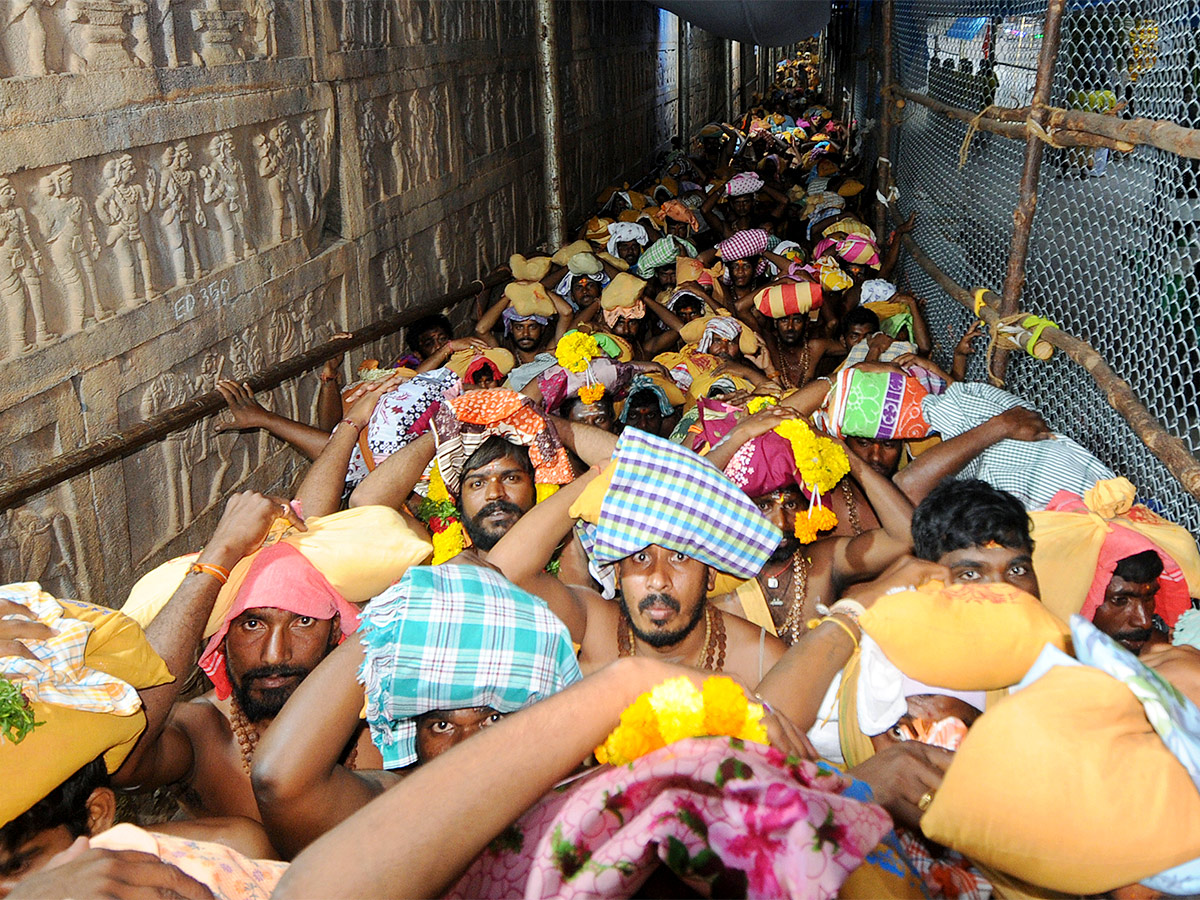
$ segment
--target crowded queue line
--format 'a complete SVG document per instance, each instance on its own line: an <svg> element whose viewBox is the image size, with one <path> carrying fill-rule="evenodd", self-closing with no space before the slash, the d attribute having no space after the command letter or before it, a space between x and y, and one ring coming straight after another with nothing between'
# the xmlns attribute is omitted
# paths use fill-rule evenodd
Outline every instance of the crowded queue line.
<svg viewBox="0 0 1200 900"><path fill-rule="evenodd" d="M1157 515L1131 484L1009 392L965 378L979 325L959 337L948 372L936 365L922 302L893 279L905 222L888 236L871 229L851 133L818 98L812 63L794 59L740 121L706 125L688 148L666 154L639 188L612 186L571 242L546 256L510 258L510 283L482 294L462 335L440 314L409 325L403 358L362 361L345 384L341 357L322 367L316 421L294 421L262 407L245 384L219 383L231 414L218 431L267 432L311 461L291 497L235 494L204 547L143 574L119 613L17 582L0 588L0 896L362 897L653 896L1017 896L1186 894L1200 892L1200 629L1200 554L1190 533ZM118 813L117 794L169 790L180 810L170 821L134 823Z"/></svg>

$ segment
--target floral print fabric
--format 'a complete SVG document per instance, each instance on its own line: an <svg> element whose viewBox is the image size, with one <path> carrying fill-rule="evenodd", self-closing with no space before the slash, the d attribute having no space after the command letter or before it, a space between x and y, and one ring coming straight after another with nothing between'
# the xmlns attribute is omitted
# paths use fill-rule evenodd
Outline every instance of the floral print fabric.
<svg viewBox="0 0 1200 900"><path fill-rule="evenodd" d="M776 749L725 738L696 738L674 743L623 767L604 766L552 791L493 842L446 896L466 898L630 897L661 863L700 894L713 897L834 897L843 881L891 828L890 818L880 807L845 796L853 781L810 763L787 759Z"/></svg>

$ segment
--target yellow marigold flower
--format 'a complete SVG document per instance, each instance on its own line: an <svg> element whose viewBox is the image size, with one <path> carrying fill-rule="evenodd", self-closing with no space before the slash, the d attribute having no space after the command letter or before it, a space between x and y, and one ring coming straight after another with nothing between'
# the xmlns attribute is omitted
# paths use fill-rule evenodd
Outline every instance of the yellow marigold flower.
<svg viewBox="0 0 1200 900"><path fill-rule="evenodd" d="M687 676L680 676L668 680L657 686L650 694L650 702L657 716L659 731L665 743L669 744L685 738L704 735L704 698Z"/></svg>
<svg viewBox="0 0 1200 900"><path fill-rule="evenodd" d="M439 464L435 462L430 474L430 478L428 494L428 499L435 502L441 502L451 500L450 494L442 476Z"/></svg>
<svg viewBox="0 0 1200 900"><path fill-rule="evenodd" d="M746 408L748 413L754 414L769 406L776 406L777 400L773 397L764 395L752 398L748 403Z"/></svg>
<svg viewBox="0 0 1200 900"><path fill-rule="evenodd" d="M576 373L581 373L588 368L590 361L602 354L599 344L592 335L578 331L572 331L562 337L556 346L555 353L557 361L564 369Z"/></svg>
<svg viewBox="0 0 1200 900"><path fill-rule="evenodd" d="M597 383L580 386L578 393L580 401L585 404L592 404L600 400L605 395L605 388L603 384Z"/></svg>
<svg viewBox="0 0 1200 900"><path fill-rule="evenodd" d="M746 722L748 702L741 687L730 678L723 676L712 676L705 680L702 690L705 718L705 729L708 735L723 735L734 736L739 734Z"/></svg>
<svg viewBox="0 0 1200 900"><path fill-rule="evenodd" d="M763 744L768 744L766 729L761 720L764 714L764 710L761 704L748 703L745 724L736 736L743 740Z"/></svg>
<svg viewBox="0 0 1200 900"><path fill-rule="evenodd" d="M464 549L465 543L464 531L461 522L455 521L448 524L445 529L432 535L433 552L432 565L438 565L454 557Z"/></svg>
<svg viewBox="0 0 1200 900"><path fill-rule="evenodd" d="M830 507L818 506L811 510L810 518L813 526L817 531L825 531L836 527L838 523L837 517Z"/></svg>

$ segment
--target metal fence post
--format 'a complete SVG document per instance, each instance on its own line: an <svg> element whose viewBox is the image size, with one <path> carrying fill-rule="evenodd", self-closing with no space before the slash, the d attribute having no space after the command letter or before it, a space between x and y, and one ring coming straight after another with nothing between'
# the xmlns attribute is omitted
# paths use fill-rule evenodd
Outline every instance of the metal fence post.
<svg viewBox="0 0 1200 900"><path fill-rule="evenodd" d="M542 142L544 158L544 197L547 221L547 238L552 249L566 244L566 213L563 196L562 173L563 166L561 138L562 131L555 0L536 0L535 11L537 36L536 51L540 74L539 95L542 117Z"/></svg>
<svg viewBox="0 0 1200 900"><path fill-rule="evenodd" d="M1001 316L1009 316L1018 312L1025 279L1026 265L1033 220L1037 202L1037 192L1044 147L1042 140L1031 127L1027 138L1017 206L1013 215L1014 226L1002 292ZM1060 40L1065 0L1049 0L1044 24L1035 83L1029 116L1038 127L1044 130ZM995 355L992 376L997 379L1003 379L1009 354L999 347Z"/></svg>

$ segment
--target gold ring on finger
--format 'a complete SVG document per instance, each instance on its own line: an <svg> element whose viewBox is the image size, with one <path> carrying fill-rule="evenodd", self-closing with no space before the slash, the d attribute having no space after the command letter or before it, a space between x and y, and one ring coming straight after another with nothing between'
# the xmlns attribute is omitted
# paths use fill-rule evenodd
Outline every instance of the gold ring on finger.
<svg viewBox="0 0 1200 900"><path fill-rule="evenodd" d="M920 798L917 804L919 810L922 812L926 811L932 803L935 795L935 790L931 789L926 791Z"/></svg>

